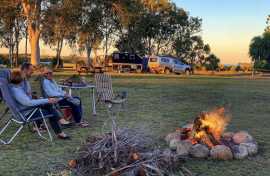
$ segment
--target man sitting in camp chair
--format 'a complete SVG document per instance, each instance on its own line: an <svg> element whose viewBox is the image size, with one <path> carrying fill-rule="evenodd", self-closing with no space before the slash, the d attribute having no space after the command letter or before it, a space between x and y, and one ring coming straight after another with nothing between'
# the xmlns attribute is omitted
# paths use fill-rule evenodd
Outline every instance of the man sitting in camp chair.
<svg viewBox="0 0 270 176"><path fill-rule="evenodd" d="M61 106L67 106L71 107L72 111L72 115L75 122L77 126L82 127L87 127L88 125L88 123L86 122L82 122L82 107L80 98L70 96L67 92L63 91L53 79L53 71L46 67L43 70L43 74L44 78L41 84L42 84L42 88L47 97L55 97L60 98L60 101L57 103Z"/></svg>

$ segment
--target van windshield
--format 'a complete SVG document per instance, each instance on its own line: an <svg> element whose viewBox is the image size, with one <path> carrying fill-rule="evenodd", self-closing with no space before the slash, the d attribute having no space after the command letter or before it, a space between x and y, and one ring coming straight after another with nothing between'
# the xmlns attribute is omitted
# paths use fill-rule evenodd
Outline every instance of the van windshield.
<svg viewBox="0 0 270 176"><path fill-rule="evenodd" d="M150 62L157 62L157 58L150 58Z"/></svg>

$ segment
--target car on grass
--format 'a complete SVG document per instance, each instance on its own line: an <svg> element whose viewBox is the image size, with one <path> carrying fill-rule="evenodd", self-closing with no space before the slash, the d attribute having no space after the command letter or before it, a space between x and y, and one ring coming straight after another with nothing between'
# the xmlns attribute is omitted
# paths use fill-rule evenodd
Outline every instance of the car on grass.
<svg viewBox="0 0 270 176"><path fill-rule="evenodd" d="M168 74L172 73L181 74L185 73L186 75L190 75L192 72L192 67L184 62L177 58L165 56L150 56L148 62L148 67L150 72L155 73L163 73Z"/></svg>

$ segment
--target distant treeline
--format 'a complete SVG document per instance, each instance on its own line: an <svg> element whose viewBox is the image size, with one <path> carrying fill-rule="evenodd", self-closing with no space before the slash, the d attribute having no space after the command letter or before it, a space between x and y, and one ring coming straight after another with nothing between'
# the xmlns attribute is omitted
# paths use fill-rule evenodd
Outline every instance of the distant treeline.
<svg viewBox="0 0 270 176"><path fill-rule="evenodd" d="M35 65L40 63L40 53L39 40L43 40L44 43L55 50L56 67L59 65L63 46L66 44L77 51L86 52L88 64L91 63L91 53L96 51L98 48L102 48L105 56L108 55L108 51L112 47L116 48L120 51L137 53L141 55L157 55L161 54L172 55L185 60L192 65L204 65L219 62L219 59L211 53L210 45L204 43L200 35L202 22L202 19L190 16L187 11L177 6L169 0L133 0L129 1L123 0L65 0L38 0L32 1L4 0L0 0L0 45L9 49L9 63L12 65L18 65L19 59L19 44L23 38L26 38L25 51L27 51L28 44L31 49L31 54L30 61Z"/></svg>

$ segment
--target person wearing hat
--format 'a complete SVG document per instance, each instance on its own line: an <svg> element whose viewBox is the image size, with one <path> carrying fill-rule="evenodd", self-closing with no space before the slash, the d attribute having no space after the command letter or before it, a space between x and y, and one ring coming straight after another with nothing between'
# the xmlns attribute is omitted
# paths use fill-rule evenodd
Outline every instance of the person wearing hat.
<svg viewBox="0 0 270 176"><path fill-rule="evenodd" d="M53 71L50 69L46 67L43 70L43 74L44 78L42 83L42 87L45 94L49 97L55 97L60 98L60 101L57 103L61 106L67 106L71 107L72 111L72 115L75 122L78 126L82 127L86 127L89 125L85 122L82 122L82 108L80 99L77 97L73 97L71 96L59 86L53 78Z"/></svg>

